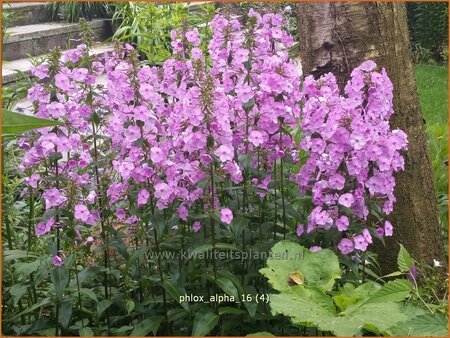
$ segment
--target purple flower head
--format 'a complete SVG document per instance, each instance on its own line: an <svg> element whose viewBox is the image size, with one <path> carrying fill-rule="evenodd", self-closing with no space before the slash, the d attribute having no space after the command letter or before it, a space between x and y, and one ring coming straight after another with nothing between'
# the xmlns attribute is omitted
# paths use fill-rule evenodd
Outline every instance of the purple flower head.
<svg viewBox="0 0 450 338"><path fill-rule="evenodd" d="M385 221L384 228L384 232L385 236L392 236L393 234L393 228L392 224L388 221Z"/></svg>
<svg viewBox="0 0 450 338"><path fill-rule="evenodd" d="M355 249L363 251L366 251L367 249L368 244L369 244L366 239L363 235L358 235L354 237Z"/></svg>
<svg viewBox="0 0 450 338"><path fill-rule="evenodd" d="M56 255L52 257L52 263L57 267L61 267L64 262L62 258Z"/></svg>
<svg viewBox="0 0 450 338"><path fill-rule="evenodd" d="M232 211L228 208L224 208L220 210L220 219L223 223L230 224L232 224L231 223L233 219L233 215Z"/></svg>
<svg viewBox="0 0 450 338"><path fill-rule="evenodd" d="M188 217L188 210L185 205L181 205L178 209L178 215L181 220L186 221Z"/></svg>
<svg viewBox="0 0 450 338"><path fill-rule="evenodd" d="M304 225L302 224L298 224L298 226L296 232L298 237L301 237L304 232Z"/></svg>
<svg viewBox="0 0 450 338"><path fill-rule="evenodd" d="M120 220L123 220L126 216L125 210L121 208L117 208L115 213L117 218Z"/></svg>
<svg viewBox="0 0 450 338"><path fill-rule="evenodd" d="M308 249L312 252L317 252L323 249L319 246L312 246Z"/></svg>
<svg viewBox="0 0 450 338"><path fill-rule="evenodd" d="M150 193L145 189L141 189L138 193L137 202L137 206L140 207L146 204L147 204L148 200L150 196Z"/></svg>
<svg viewBox="0 0 450 338"><path fill-rule="evenodd" d="M61 191L55 188L51 188L43 193L43 195L45 202L46 206L46 210L50 209L52 207L59 207L63 205L67 199L66 198Z"/></svg>
<svg viewBox="0 0 450 338"><path fill-rule="evenodd" d="M38 182L40 179L40 175L35 173L28 178L28 177L24 179L25 183L32 187L33 188L37 188Z"/></svg>
<svg viewBox="0 0 450 338"><path fill-rule="evenodd" d="M36 223L35 230L36 236L40 237L41 236L49 232L52 228L55 222L55 221L54 217L50 217L46 222L41 222L37 224Z"/></svg>
<svg viewBox="0 0 450 338"><path fill-rule="evenodd" d="M340 196L338 202L345 207L350 208L354 202L355 201L354 197L351 193L347 193Z"/></svg>
<svg viewBox="0 0 450 338"><path fill-rule="evenodd" d="M75 219L79 220L83 222L84 222L88 221L90 213L89 209L84 205L82 204L77 204L74 209L74 215Z"/></svg>
<svg viewBox="0 0 450 338"><path fill-rule="evenodd" d="M416 265L414 262L412 266L410 269L407 274L407 279L409 280L413 287L414 289L416 286L417 274Z"/></svg>
<svg viewBox="0 0 450 338"><path fill-rule="evenodd" d="M345 238L343 238L338 245L338 249L340 250L342 254L346 255L354 251L354 245L352 240Z"/></svg>
<svg viewBox="0 0 450 338"><path fill-rule="evenodd" d="M347 216L343 215L338 219L336 221L336 227L337 227L339 231L346 231L348 229L349 225L349 220Z"/></svg>
<svg viewBox="0 0 450 338"><path fill-rule="evenodd" d="M197 233L201 230L202 226L201 227L201 222L197 220L198 221L195 221L192 227L193 231Z"/></svg>
<svg viewBox="0 0 450 338"><path fill-rule="evenodd" d="M221 162L224 162L233 160L234 154L232 147L226 145L222 145L213 153L217 156L218 156Z"/></svg>

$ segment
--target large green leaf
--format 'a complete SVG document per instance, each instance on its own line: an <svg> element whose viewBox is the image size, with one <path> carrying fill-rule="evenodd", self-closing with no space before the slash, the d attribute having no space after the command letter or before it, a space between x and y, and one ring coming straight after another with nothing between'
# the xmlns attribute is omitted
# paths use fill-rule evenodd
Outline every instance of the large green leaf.
<svg viewBox="0 0 450 338"><path fill-rule="evenodd" d="M335 280L341 277L341 272L337 256L330 250L326 249L315 252L311 252L300 245L296 243L288 241L279 241L271 250L271 254L267 261L267 268L263 268L258 271L268 278L269 282L275 290L282 291L291 288L289 284L289 274L293 272L301 272L305 279L305 285L314 285L326 291L330 291L335 283Z"/></svg>
<svg viewBox="0 0 450 338"><path fill-rule="evenodd" d="M335 303L339 310L343 311L352 306L359 306L360 303L366 300L380 288L379 284L372 282L367 282L355 288L355 286L349 283L347 283L337 291L337 293L332 297Z"/></svg>
<svg viewBox="0 0 450 338"><path fill-rule="evenodd" d="M204 336L208 334L217 324L219 320L219 316L213 312L206 309L204 309L197 312L194 319L193 330L191 336Z"/></svg>
<svg viewBox="0 0 450 338"><path fill-rule="evenodd" d="M336 310L332 299L321 290L315 287L306 288L302 285L292 286L291 289L280 294L271 295L270 300L271 310L273 315L281 314L291 318L293 323L304 326L316 326L323 321L332 320L336 314Z"/></svg>
<svg viewBox="0 0 450 338"><path fill-rule="evenodd" d="M44 119L18 113L14 112L4 109L2 109L2 135L15 134L24 132L30 130L39 128L46 127L61 125L62 123L57 121Z"/></svg>
<svg viewBox="0 0 450 338"><path fill-rule="evenodd" d="M378 334L385 332L388 328L424 313L421 309L411 306L407 306L400 303L386 302L384 303L375 303L363 304L361 307L355 308L351 311L346 311L340 314L333 319L318 323L318 327L324 331L329 331L338 336L346 336L361 335L361 329L364 328Z"/></svg>
<svg viewBox="0 0 450 338"><path fill-rule="evenodd" d="M151 331L155 336L161 324L163 317L159 316L155 316L144 320L135 326L135 327L131 333L130 336L147 336Z"/></svg>
<svg viewBox="0 0 450 338"><path fill-rule="evenodd" d="M396 336L448 336L448 320L446 316L439 314L425 314L423 315L417 316L406 321L407 322L400 323L388 329L387 332L389 335Z"/></svg>
<svg viewBox="0 0 450 338"><path fill-rule="evenodd" d="M370 298L368 302L372 303L389 302L398 302L403 300L411 294L412 288L411 284L406 280L401 279L397 279L389 282L385 284L374 294Z"/></svg>

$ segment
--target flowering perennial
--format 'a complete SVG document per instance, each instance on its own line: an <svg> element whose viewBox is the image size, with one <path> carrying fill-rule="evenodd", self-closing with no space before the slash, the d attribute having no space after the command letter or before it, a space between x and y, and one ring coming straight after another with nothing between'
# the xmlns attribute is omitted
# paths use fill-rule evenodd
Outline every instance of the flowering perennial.
<svg viewBox="0 0 450 338"><path fill-rule="evenodd" d="M374 236L392 235L392 225L383 218L392 211L395 200L393 192L395 184L394 173L402 169L404 164L400 151L407 148L406 134L400 130L391 130L388 122L392 112L392 85L384 70L377 72L374 62L367 61L353 71L344 96L340 95L334 76L330 74L316 80L307 76L300 89L300 75L288 52L294 40L284 30L285 23L281 14L259 14L250 9L248 22L244 25L229 15L216 15L210 25L212 36L204 49L198 30L175 30L171 32L173 56L160 67L141 65L133 48L128 45L94 60L89 55L89 47L83 43L53 64L36 67L32 72L40 79L51 78L50 83L38 82L29 90L28 96L36 107L36 116L62 121L65 125L55 128L43 128L22 138L18 143L26 152L20 167L27 175L26 182L32 189L41 188L46 210L42 221L36 225L36 235L43 236L60 223L63 230L75 226L79 242L92 242L90 227L100 226L105 220L122 223L132 228L148 220L145 215L160 210L175 209L180 223L187 223L194 232L206 231L206 225L192 209L206 210L226 227L234 221L236 209L224 203L223 186L258 187L257 197L262 199L273 192L277 165L289 160L301 167L290 176L304 194L311 194L314 207L307 220L297 220L291 230L300 237L315 230L336 228L342 235L335 244L344 255L357 250L365 251ZM298 145L290 132L300 126L304 137ZM300 166L299 155L300 148L310 154L306 162ZM54 264L60 266L62 257L58 252L53 258ZM243 193L244 210L250 210L248 199ZM368 216L371 209L376 211L376 220Z"/></svg>

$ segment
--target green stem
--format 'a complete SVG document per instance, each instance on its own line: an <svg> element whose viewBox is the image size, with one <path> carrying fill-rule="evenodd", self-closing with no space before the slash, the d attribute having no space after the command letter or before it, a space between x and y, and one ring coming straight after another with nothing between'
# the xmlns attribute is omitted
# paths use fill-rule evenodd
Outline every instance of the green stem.
<svg viewBox="0 0 450 338"><path fill-rule="evenodd" d="M159 253L160 251L158 238L156 228L157 227L153 226L153 231L154 235L155 245L157 257L157 267L159 274L161 282L162 284L164 281L164 277L161 266L162 266L161 259ZM166 331L169 336L171 335L170 324L169 325L168 312L167 301L165 289L163 288L162 292L163 300L164 313L165 319Z"/></svg>

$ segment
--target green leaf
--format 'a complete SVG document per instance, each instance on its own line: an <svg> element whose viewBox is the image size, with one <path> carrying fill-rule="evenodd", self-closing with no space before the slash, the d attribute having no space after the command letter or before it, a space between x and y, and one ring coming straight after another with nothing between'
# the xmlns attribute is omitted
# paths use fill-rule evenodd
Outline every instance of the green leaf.
<svg viewBox="0 0 450 338"><path fill-rule="evenodd" d="M12 260L31 257L32 258L36 258L37 256L36 254L29 252L25 250L4 250L3 255L3 257L4 261L8 261L7 262Z"/></svg>
<svg viewBox="0 0 450 338"><path fill-rule="evenodd" d="M217 324L219 320L219 316L213 312L209 310L205 309L200 309L196 314L194 319L193 330L191 336L204 336L211 332Z"/></svg>
<svg viewBox="0 0 450 338"><path fill-rule="evenodd" d="M61 323L62 327L66 329L67 328L71 318L73 309L71 301L65 301L61 304L60 311L59 322Z"/></svg>
<svg viewBox="0 0 450 338"><path fill-rule="evenodd" d="M258 332L246 335L249 336L274 336L274 335L268 332L264 331L260 332Z"/></svg>
<svg viewBox="0 0 450 338"><path fill-rule="evenodd" d="M34 261L26 263L18 262L14 264L15 271L24 278L28 276L32 273L36 271L39 267L41 263L41 259L40 261L39 259Z"/></svg>
<svg viewBox="0 0 450 338"><path fill-rule="evenodd" d="M27 285L21 284L15 284L9 289L9 293L13 296L14 305L17 305L18 302L27 291L28 287Z"/></svg>
<svg viewBox="0 0 450 338"><path fill-rule="evenodd" d="M125 307L127 311L128 316L131 312L132 312L135 307L135 304L133 300L129 299L128 298L125 302Z"/></svg>
<svg viewBox="0 0 450 338"><path fill-rule="evenodd" d="M414 317L404 322L402 322L388 329L387 332L389 335L396 336L448 336L448 320L446 316L436 313L438 314L426 314Z"/></svg>
<svg viewBox="0 0 450 338"><path fill-rule="evenodd" d="M228 314L233 314L237 315L245 313L244 312L244 311L238 308L232 307L220 307L219 310L219 316L222 316Z"/></svg>
<svg viewBox="0 0 450 338"><path fill-rule="evenodd" d="M271 310L273 315L282 314L291 318L294 324L309 326L315 326L323 321L330 320L336 315L336 310L332 299L326 295L323 291L315 287L306 288L302 285L292 286L291 289L280 294L272 295L270 297Z"/></svg>
<svg viewBox="0 0 450 338"><path fill-rule="evenodd" d="M90 337L94 336L94 334L91 328L89 327L81 327L83 328L79 328L78 331L80 336L92 336Z"/></svg>
<svg viewBox="0 0 450 338"><path fill-rule="evenodd" d="M91 299L97 303L98 303L98 299L96 294L95 293L92 289L82 288L80 288L80 292L81 294L85 294Z"/></svg>
<svg viewBox="0 0 450 338"><path fill-rule="evenodd" d="M398 255L397 260L398 267L401 272L408 272L411 268L412 267L414 262L407 250L406 250L402 244L400 244L400 250Z"/></svg>
<svg viewBox="0 0 450 338"><path fill-rule="evenodd" d="M340 310L343 311L350 307L355 305L359 306L361 302L365 301L380 288L379 284L373 282L369 282L361 285L356 288L351 284L347 283L337 291L337 293L332 297L335 303Z"/></svg>
<svg viewBox="0 0 450 338"><path fill-rule="evenodd" d="M34 311L35 310L43 306L45 306L53 303L51 299L50 298L46 298L28 308L23 311L10 319L13 320L14 320L20 317L21 316Z"/></svg>
<svg viewBox="0 0 450 338"><path fill-rule="evenodd" d="M236 287L231 280L225 277L221 277L216 280L216 284L227 294L234 297L234 298L237 302L239 300L239 296L238 291Z"/></svg>
<svg viewBox="0 0 450 338"><path fill-rule="evenodd" d="M2 109L2 135L11 134L15 134L24 132L30 130L39 128L46 127L61 125L62 123L57 121L49 120L35 117L14 112L4 109Z"/></svg>
<svg viewBox="0 0 450 338"><path fill-rule="evenodd" d="M406 280L398 279L389 282L383 285L376 293L372 295L368 301L368 303L393 302L398 302L403 300L411 294L412 288L411 284Z"/></svg>
<svg viewBox="0 0 450 338"><path fill-rule="evenodd" d="M112 301L108 299L104 299L99 303L97 305L97 313L99 317L103 314L102 313L112 305Z"/></svg>
<svg viewBox="0 0 450 338"><path fill-rule="evenodd" d="M163 321L163 317L159 316L156 316L146 319L135 326L134 330L130 333L130 336L147 336L151 331L155 336L160 326L162 321Z"/></svg>
<svg viewBox="0 0 450 338"><path fill-rule="evenodd" d="M185 295L186 291L182 288L167 280L163 281L162 285L164 288L174 300L180 304L186 311L189 311L189 306L188 302L180 302L181 296Z"/></svg>
<svg viewBox="0 0 450 338"><path fill-rule="evenodd" d="M55 267L51 272L51 280L55 288L57 298L60 303L62 301L65 289L69 281L69 274L67 269L65 265L60 266L62 267Z"/></svg>
<svg viewBox="0 0 450 338"><path fill-rule="evenodd" d="M259 269L260 273L264 275L275 290L281 291L290 289L289 280L289 273L298 271L302 273L305 279L305 285L314 285L326 291L330 291L335 283L335 280L341 277L341 271L337 256L331 250L325 249L315 252L311 252L300 245L296 243L288 241L279 241L271 250L271 254L267 261L267 268Z"/></svg>

